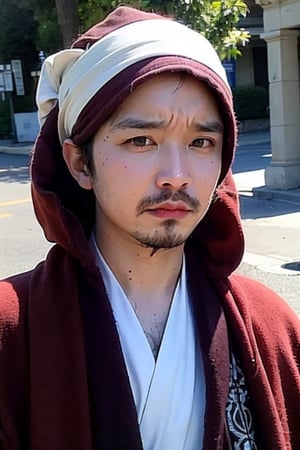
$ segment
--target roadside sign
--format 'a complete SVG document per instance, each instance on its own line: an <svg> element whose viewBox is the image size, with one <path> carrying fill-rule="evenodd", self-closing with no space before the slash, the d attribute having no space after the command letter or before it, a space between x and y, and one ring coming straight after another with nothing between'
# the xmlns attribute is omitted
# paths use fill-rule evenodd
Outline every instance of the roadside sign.
<svg viewBox="0 0 300 450"><path fill-rule="evenodd" d="M225 60L222 62L224 69L225 69L229 84L230 84L231 88L235 88L236 86L236 61L233 59L229 59L231 60Z"/></svg>
<svg viewBox="0 0 300 450"><path fill-rule="evenodd" d="M0 92L4 92L5 90L5 86L3 72L1 72L1 67L0 69Z"/></svg>
<svg viewBox="0 0 300 450"><path fill-rule="evenodd" d="M12 70L14 78L16 89L16 94L19 96L25 95L24 85L23 78L22 69L21 60L12 60L11 62Z"/></svg>
<svg viewBox="0 0 300 450"><path fill-rule="evenodd" d="M7 92L11 92L14 90L13 83L12 73L9 65L6 65L6 67L3 73L4 79L4 84L6 93Z"/></svg>

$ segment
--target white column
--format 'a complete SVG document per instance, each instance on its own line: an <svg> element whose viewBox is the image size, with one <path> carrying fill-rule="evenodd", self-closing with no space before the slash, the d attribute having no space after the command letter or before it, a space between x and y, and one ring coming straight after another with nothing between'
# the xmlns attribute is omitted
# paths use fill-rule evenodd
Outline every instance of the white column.
<svg viewBox="0 0 300 450"><path fill-rule="evenodd" d="M300 115L299 70L297 40L299 34L298 30L284 29L267 32L260 36L266 40L268 48L268 61L270 105L271 142L272 148L272 160L265 172L265 182L266 186L272 189L290 189L300 187Z"/></svg>

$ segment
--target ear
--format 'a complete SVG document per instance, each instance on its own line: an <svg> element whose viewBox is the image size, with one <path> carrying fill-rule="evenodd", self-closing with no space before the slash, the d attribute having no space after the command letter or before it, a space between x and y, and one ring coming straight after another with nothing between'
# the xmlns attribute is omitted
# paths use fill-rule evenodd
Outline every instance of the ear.
<svg viewBox="0 0 300 450"><path fill-rule="evenodd" d="M76 180L80 187L88 190L92 189L92 185L90 175L86 168L83 157L82 150L77 146L73 143L71 139L66 139L63 144L63 156L65 161L72 176Z"/></svg>

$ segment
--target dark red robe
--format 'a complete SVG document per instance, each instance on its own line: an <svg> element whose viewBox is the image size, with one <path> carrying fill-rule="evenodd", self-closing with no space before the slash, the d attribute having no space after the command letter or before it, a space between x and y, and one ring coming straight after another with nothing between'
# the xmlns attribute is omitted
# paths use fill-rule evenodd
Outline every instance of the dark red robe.
<svg viewBox="0 0 300 450"><path fill-rule="evenodd" d="M141 450L142 446L133 397L110 304L101 277L89 245L89 235L94 223L94 198L92 193L81 189L70 175L64 162L56 130L57 110L54 108L42 129L35 146L31 167L33 201L36 215L49 241L56 243L45 260L32 271L12 277L0 283L0 450ZM217 191L217 197L185 245L188 283L204 365L206 388L206 404L203 450L230 450L225 411L229 388L229 369L230 351L238 357L247 382L256 434L257 447L261 450L300 450L300 326L298 318L278 296L257 282L232 274L241 262L244 246L237 194L230 170ZM227 151L228 143L232 136L225 127L222 171L226 172L232 158L232 152Z"/></svg>

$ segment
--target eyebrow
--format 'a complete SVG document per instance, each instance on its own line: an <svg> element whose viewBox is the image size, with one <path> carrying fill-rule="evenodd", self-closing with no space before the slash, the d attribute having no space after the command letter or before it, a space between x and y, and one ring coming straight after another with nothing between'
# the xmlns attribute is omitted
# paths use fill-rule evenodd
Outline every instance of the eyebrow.
<svg viewBox="0 0 300 450"><path fill-rule="evenodd" d="M151 120L143 119L132 117L127 117L112 125L112 130L139 129L166 129L168 125L165 121L161 120ZM195 131L200 132L207 132L224 133L224 127L222 122L217 120L201 123L197 122L193 122L192 125Z"/></svg>
<svg viewBox="0 0 300 450"><path fill-rule="evenodd" d="M118 129L161 129L165 128L166 124L165 121L140 119L132 117L128 117L118 122L113 125L113 130Z"/></svg>

